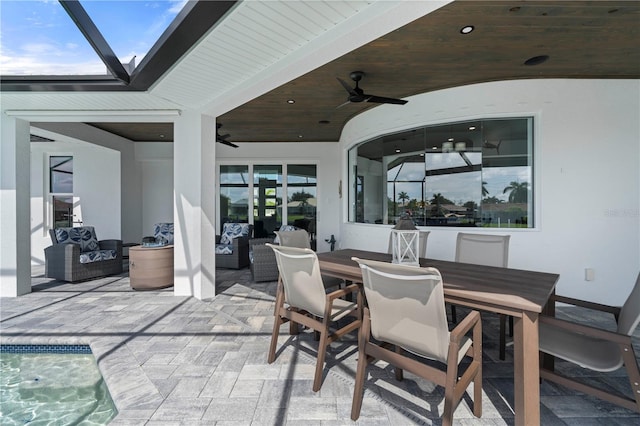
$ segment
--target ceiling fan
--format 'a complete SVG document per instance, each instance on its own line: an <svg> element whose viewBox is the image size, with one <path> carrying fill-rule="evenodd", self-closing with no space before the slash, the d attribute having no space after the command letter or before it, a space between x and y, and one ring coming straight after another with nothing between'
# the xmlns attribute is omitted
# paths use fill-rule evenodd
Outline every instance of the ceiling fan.
<svg viewBox="0 0 640 426"><path fill-rule="evenodd" d="M348 83L338 77L337 79L347 91L349 94L347 102L339 106L340 107L348 103L357 103L366 101L366 102L394 104L403 105L409 101L400 99L384 97L367 94L359 87L360 80L364 77L365 73L361 71L355 71L350 73L350 77L356 84L353 89Z"/></svg>
<svg viewBox="0 0 640 426"><path fill-rule="evenodd" d="M219 135L219 130L222 126L222 124L217 122L216 127L217 125L216 134L216 142L221 143L225 145L230 146L234 148L238 148L238 145L226 140L231 135L229 134Z"/></svg>

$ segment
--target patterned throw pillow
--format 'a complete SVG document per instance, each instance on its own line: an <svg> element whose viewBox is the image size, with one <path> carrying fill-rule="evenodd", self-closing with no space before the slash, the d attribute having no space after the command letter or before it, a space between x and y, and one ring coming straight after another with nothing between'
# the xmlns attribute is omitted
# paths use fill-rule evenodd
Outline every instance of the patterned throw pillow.
<svg viewBox="0 0 640 426"><path fill-rule="evenodd" d="M294 231L299 229L298 227L291 225L282 225L279 230L279 232L288 231ZM279 238L276 234L276 236L274 240L274 244L279 244Z"/></svg>
<svg viewBox="0 0 640 426"><path fill-rule="evenodd" d="M95 232L94 227L90 226L83 226L85 227L65 228L59 228L55 229L55 236L59 244L67 244L72 243L79 244L81 252L85 252L94 251L99 249L99 244Z"/></svg>
<svg viewBox="0 0 640 426"><path fill-rule="evenodd" d="M156 223L154 226L154 237L156 238L156 242L164 242L169 245L174 245L174 223Z"/></svg>
<svg viewBox="0 0 640 426"><path fill-rule="evenodd" d="M233 239L242 236L249 236L249 223L225 223L223 226L223 231L221 235L220 242L222 244L233 244Z"/></svg>
<svg viewBox="0 0 640 426"><path fill-rule="evenodd" d="M215 248L215 254L228 255L232 254L233 253L232 246L233 245L221 244L217 244Z"/></svg>

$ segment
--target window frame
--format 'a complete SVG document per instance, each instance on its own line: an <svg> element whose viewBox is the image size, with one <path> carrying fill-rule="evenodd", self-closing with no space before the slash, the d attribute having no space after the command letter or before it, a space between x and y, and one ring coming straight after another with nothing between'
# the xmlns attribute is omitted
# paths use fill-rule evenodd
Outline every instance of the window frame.
<svg viewBox="0 0 640 426"><path fill-rule="evenodd" d="M311 165L315 166L316 172L316 197L320 197L320 181L318 176L320 168L318 161L312 160L313 161L298 159L288 159L285 161L279 161L259 160L245 161L223 160L216 163L216 193L218 197L216 201L216 229L221 229L222 225L222 219L219 198L221 185L220 174L221 166L248 166L248 192L249 196L248 201L248 222L253 225L254 221L253 210L254 212L254 188L258 187L254 183L254 167L259 166L280 166L282 171L281 183L277 183L279 188L282 192L284 199L288 199L288 165ZM280 219L283 224L288 223L288 209L282 209L282 215ZM319 210L316 210L316 215L319 215Z"/></svg>
<svg viewBox="0 0 640 426"><path fill-rule="evenodd" d="M421 131L425 141L422 156L430 151L433 141L425 132L432 130L441 130L447 126L465 125L473 123L480 123L484 126L487 122L496 121L526 120L521 127L517 124L513 129L520 131L520 136L514 140L519 150L514 157L521 157L523 164L518 165L517 160L500 165L488 165L483 157L481 171L501 167L526 167L526 176L522 181L528 183L528 194L524 214L525 219L516 223L515 218L506 226L507 220L503 221L500 227L496 227L497 220L492 224L482 224L483 214L477 214L475 225L458 225L450 223L446 226L430 223L427 219L422 223L416 222L418 226L458 229L462 227L469 230L468 226L480 227L484 229L529 231L539 229L542 220L538 198L540 184L536 170L539 163L539 157L543 143L539 140L541 120L539 112L522 111L515 113L487 114L477 116L453 117L449 120L440 120L406 128L396 128L389 132L379 131L376 135L369 134L364 138L352 141L344 150L345 170L348 181L348 198L345 203L346 225L367 225L382 224L388 226L394 223L391 214L392 206L386 205L394 201L388 199L387 164L392 163L393 157L387 143L394 140L400 141L399 134ZM378 173L382 173L381 184L383 188L378 191L382 199L369 196L374 204L373 216L381 216L381 220L373 221L371 213L365 223L357 221L356 214L358 207L356 197L355 176L362 174L360 166L366 170L374 165L362 164L358 161L361 157L369 161L379 162L382 168ZM358 149L364 145L378 141L385 149L371 145L369 153L373 152L375 157L361 156ZM471 146L488 158L485 144L471 141ZM480 201L480 207L490 205L483 202L487 197L483 191ZM428 188L422 195L425 201L431 199ZM367 186L371 191L371 182L367 182ZM481 181L486 178L481 174ZM376 150L378 150L378 158L376 159Z"/></svg>
<svg viewBox="0 0 640 426"><path fill-rule="evenodd" d="M44 210L43 215L47 220L43 229L44 236L46 237L49 230L56 230L55 207L55 202L56 198L70 198L72 202L71 209L71 216L68 222L68 227L72 227L77 223L83 223L74 221L75 216L74 211L76 200L73 190L74 190L73 179L74 178L73 163L71 172L72 180L72 192L57 192L53 190L52 174L54 171L51 165L51 159L58 157L68 157L73 162L75 159L74 153L59 152L45 154L44 165L44 177L43 182L44 186L43 191L44 196L43 205Z"/></svg>

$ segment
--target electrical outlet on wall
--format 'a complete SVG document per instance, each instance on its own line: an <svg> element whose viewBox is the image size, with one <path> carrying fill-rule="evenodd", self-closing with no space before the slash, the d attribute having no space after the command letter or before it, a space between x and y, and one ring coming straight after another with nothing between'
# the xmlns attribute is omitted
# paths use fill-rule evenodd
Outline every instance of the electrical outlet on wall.
<svg viewBox="0 0 640 426"><path fill-rule="evenodd" d="M585 280L588 281L593 281L595 278L595 272L593 268L586 268L585 271Z"/></svg>

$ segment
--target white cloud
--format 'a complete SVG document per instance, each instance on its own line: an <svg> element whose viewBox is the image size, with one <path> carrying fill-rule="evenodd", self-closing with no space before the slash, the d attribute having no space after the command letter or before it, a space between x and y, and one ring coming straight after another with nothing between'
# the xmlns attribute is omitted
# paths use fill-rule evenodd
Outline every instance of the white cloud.
<svg viewBox="0 0 640 426"><path fill-rule="evenodd" d="M0 73L3 75L106 75L106 70L105 65L98 59L94 61L82 61L65 63L61 62L57 62L43 61L38 58L25 56L19 57L2 55L0 58Z"/></svg>

